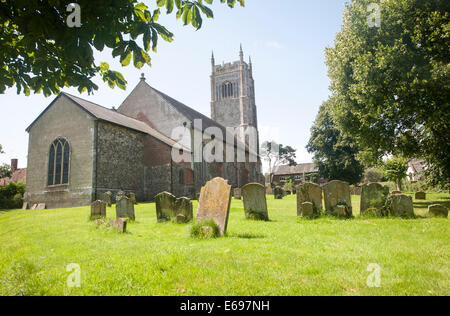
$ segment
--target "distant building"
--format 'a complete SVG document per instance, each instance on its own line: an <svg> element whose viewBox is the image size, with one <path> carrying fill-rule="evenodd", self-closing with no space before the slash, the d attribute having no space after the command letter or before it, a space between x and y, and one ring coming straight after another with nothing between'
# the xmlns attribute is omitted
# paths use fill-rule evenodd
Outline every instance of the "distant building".
<svg viewBox="0 0 450 316"><path fill-rule="evenodd" d="M420 181L424 180L424 172L426 168L425 161L423 160L413 159L409 161L408 162L408 169L407 174L409 181L414 182Z"/></svg>
<svg viewBox="0 0 450 316"><path fill-rule="evenodd" d="M314 163L307 163L303 164L299 164L295 166L280 166L275 169L271 176L271 181L273 185L278 185L282 186L287 182L289 178L293 178L295 185L299 185L303 183L310 182L311 176L315 175L318 176L319 170ZM326 181L320 178L318 183Z"/></svg>
<svg viewBox="0 0 450 316"><path fill-rule="evenodd" d="M12 159L11 162L12 175L11 177L1 178L0 181L0 187L6 186L7 185L12 182L18 183L22 183L26 184L26 175L27 169L25 168L19 169L18 166L18 160L16 159Z"/></svg>

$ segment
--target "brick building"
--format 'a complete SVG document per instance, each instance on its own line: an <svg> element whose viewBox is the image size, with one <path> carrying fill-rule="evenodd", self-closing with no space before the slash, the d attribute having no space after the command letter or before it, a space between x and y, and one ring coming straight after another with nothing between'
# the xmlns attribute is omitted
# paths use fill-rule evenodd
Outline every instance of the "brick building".
<svg viewBox="0 0 450 316"><path fill-rule="evenodd" d="M234 187L241 187L250 182L263 182L260 159L257 152L252 151L244 141L240 141L239 136L232 137L232 143L226 136L228 132L224 125L203 115L150 86L143 76L140 82L117 110L107 108L66 93L61 93L39 116L28 128L29 138L27 181L25 201L32 203L46 203L48 208L68 207L88 205L108 191L115 193L119 191L134 192L140 201L151 201L159 192L168 191L177 196L195 197L205 183L215 177L224 177ZM244 86L238 94L228 97L227 104L241 104L247 100L254 100L253 89L247 88L249 84L249 73L243 70L250 68L243 60L241 50L241 61L234 64L239 66L231 71L238 73ZM224 149L224 157L213 162L199 161L194 157L195 153L202 150L212 142L222 143ZM239 149L245 152L246 162L227 162L225 155L231 151L234 157ZM255 117L257 111L253 109L252 115L243 114L238 116L238 121L231 120L223 123L230 123L228 127L242 126L246 124L245 117ZM184 130L191 136L188 140L174 136L174 131ZM221 67L213 65L212 83L215 87L215 73ZM220 118L228 117L226 108ZM257 157L257 162L250 162L252 155ZM196 142L197 134L201 135L200 143ZM177 153L178 160L174 161L173 153ZM256 127L256 118L250 123ZM195 125L198 120L202 123L200 127ZM212 95L212 105L215 101L215 95Z"/></svg>
<svg viewBox="0 0 450 316"><path fill-rule="evenodd" d="M278 166L274 171L271 176L271 182L273 185L282 186L285 184L288 179L292 178L296 186L310 181L311 177L312 176L317 178L319 171L317 167L316 167L314 163L306 163L304 164L299 164L295 166ZM318 179L318 183L322 183L327 181L323 179Z"/></svg>

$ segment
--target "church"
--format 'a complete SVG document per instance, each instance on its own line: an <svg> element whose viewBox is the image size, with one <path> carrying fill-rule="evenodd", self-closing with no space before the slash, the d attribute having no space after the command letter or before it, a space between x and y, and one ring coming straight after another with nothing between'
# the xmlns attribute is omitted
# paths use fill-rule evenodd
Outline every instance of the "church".
<svg viewBox="0 0 450 316"><path fill-rule="evenodd" d="M216 65L213 54L211 61L211 118L204 115L150 86L143 75L139 83L118 109L110 109L66 93L59 94L27 129L29 136L27 178L25 201L31 204L45 203L47 208L60 208L90 205L94 201L101 198L103 193L110 191L115 196L117 192L135 193L139 201L152 201L157 194L166 191L178 196L195 198L205 183L216 177L224 177L236 189L252 182L264 183L259 154L259 142L254 80L251 59L247 64L241 46L240 59L235 62ZM198 152L202 153L208 149L212 151L215 160L205 159ZM243 130L250 129L256 130L256 137L252 142ZM238 152L243 152L244 160L224 158L238 156ZM184 130L184 138L177 135ZM218 148L223 148L223 153L219 153Z"/></svg>

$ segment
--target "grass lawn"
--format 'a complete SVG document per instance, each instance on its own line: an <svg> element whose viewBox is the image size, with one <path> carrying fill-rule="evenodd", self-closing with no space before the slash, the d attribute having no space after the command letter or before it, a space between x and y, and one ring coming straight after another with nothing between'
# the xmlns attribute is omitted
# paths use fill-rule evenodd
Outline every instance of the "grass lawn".
<svg viewBox="0 0 450 316"><path fill-rule="evenodd" d="M450 247L448 219L366 219L357 217L351 221L327 218L311 221L297 220L295 196L289 196L279 202L268 196L268 203L271 222L253 222L245 219L242 202L233 200L227 237L206 241L193 240L189 236L190 225L156 224L155 204L139 204L136 208L137 222L128 225L128 234L120 234L108 229L98 229L94 223L87 221L91 210L87 207L39 211L17 210L0 213L0 295L272 295L450 295ZM429 194L426 202L415 203L417 215L424 215L428 204L439 202L450 206L450 194ZM81 270L81 288L68 288L66 266L72 263L80 264ZM377 263L381 268L381 288L367 287L368 264ZM359 197L353 196L354 215L359 214ZM108 217L114 217L115 207L108 209Z"/></svg>

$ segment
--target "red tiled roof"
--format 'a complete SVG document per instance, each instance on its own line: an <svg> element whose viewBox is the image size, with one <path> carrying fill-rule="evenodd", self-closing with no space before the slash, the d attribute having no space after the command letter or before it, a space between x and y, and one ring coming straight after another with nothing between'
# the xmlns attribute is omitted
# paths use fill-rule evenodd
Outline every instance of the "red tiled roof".
<svg viewBox="0 0 450 316"><path fill-rule="evenodd" d="M0 187L8 185L11 182L16 182L26 183L26 175L27 169L25 168L21 168L23 169L19 169L14 172L11 178L4 178L0 179Z"/></svg>

